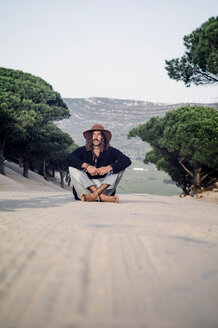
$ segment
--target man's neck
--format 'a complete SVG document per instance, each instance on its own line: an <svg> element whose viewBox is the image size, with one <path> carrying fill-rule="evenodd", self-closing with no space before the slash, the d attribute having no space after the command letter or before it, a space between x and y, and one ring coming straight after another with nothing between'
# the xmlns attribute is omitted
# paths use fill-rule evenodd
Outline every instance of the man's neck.
<svg viewBox="0 0 218 328"><path fill-rule="evenodd" d="M93 151L96 156L99 156L100 154L100 147L97 147L93 146Z"/></svg>

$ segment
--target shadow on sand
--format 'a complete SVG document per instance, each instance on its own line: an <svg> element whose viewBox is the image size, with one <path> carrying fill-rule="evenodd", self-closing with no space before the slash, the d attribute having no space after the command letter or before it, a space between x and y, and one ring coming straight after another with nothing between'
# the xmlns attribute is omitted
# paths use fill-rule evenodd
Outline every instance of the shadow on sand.
<svg viewBox="0 0 218 328"><path fill-rule="evenodd" d="M36 197L17 199L6 199L0 200L0 211L9 212L13 212L20 209L39 208L49 208L58 207L68 203L70 203L75 200L74 199L73 195L68 194L70 195L62 195L46 196Z"/></svg>

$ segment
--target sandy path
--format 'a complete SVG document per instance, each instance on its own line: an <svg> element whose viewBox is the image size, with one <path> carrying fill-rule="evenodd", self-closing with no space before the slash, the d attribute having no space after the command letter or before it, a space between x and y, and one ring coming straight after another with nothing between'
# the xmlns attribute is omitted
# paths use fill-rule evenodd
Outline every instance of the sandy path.
<svg viewBox="0 0 218 328"><path fill-rule="evenodd" d="M0 220L0 328L137 328L141 327L192 328L218 328L218 250L217 205L194 200L148 195L120 195L120 204L87 203L73 202L71 194L66 192L20 193L5 192L2 196Z"/></svg>

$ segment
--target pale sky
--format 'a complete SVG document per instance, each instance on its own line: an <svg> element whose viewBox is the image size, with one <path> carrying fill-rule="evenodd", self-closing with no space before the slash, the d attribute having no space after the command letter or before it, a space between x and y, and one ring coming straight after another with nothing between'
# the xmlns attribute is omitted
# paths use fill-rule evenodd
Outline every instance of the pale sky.
<svg viewBox="0 0 218 328"><path fill-rule="evenodd" d="M103 97L141 100L155 102L175 103L182 102L218 102L218 86L193 86L186 88L183 83L170 80L165 69L165 60L179 57L184 55L183 36L189 34L212 16L217 16L218 10L218 0L212 0L87 0L0 0L0 66L24 71L40 77L52 85L54 89L60 93L62 97L74 98Z"/></svg>

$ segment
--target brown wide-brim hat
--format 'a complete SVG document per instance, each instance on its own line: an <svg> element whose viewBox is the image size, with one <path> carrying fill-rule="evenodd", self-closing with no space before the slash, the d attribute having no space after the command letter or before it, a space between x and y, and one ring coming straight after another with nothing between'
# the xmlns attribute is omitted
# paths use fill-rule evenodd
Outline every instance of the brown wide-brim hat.
<svg viewBox="0 0 218 328"><path fill-rule="evenodd" d="M105 135L109 143L110 139L111 141L112 136L111 132L108 130L104 129L104 126L103 126L99 124L94 124L96 125L93 125L91 129L83 132L83 134L86 140L89 136L91 132L92 133L94 131L102 131Z"/></svg>

